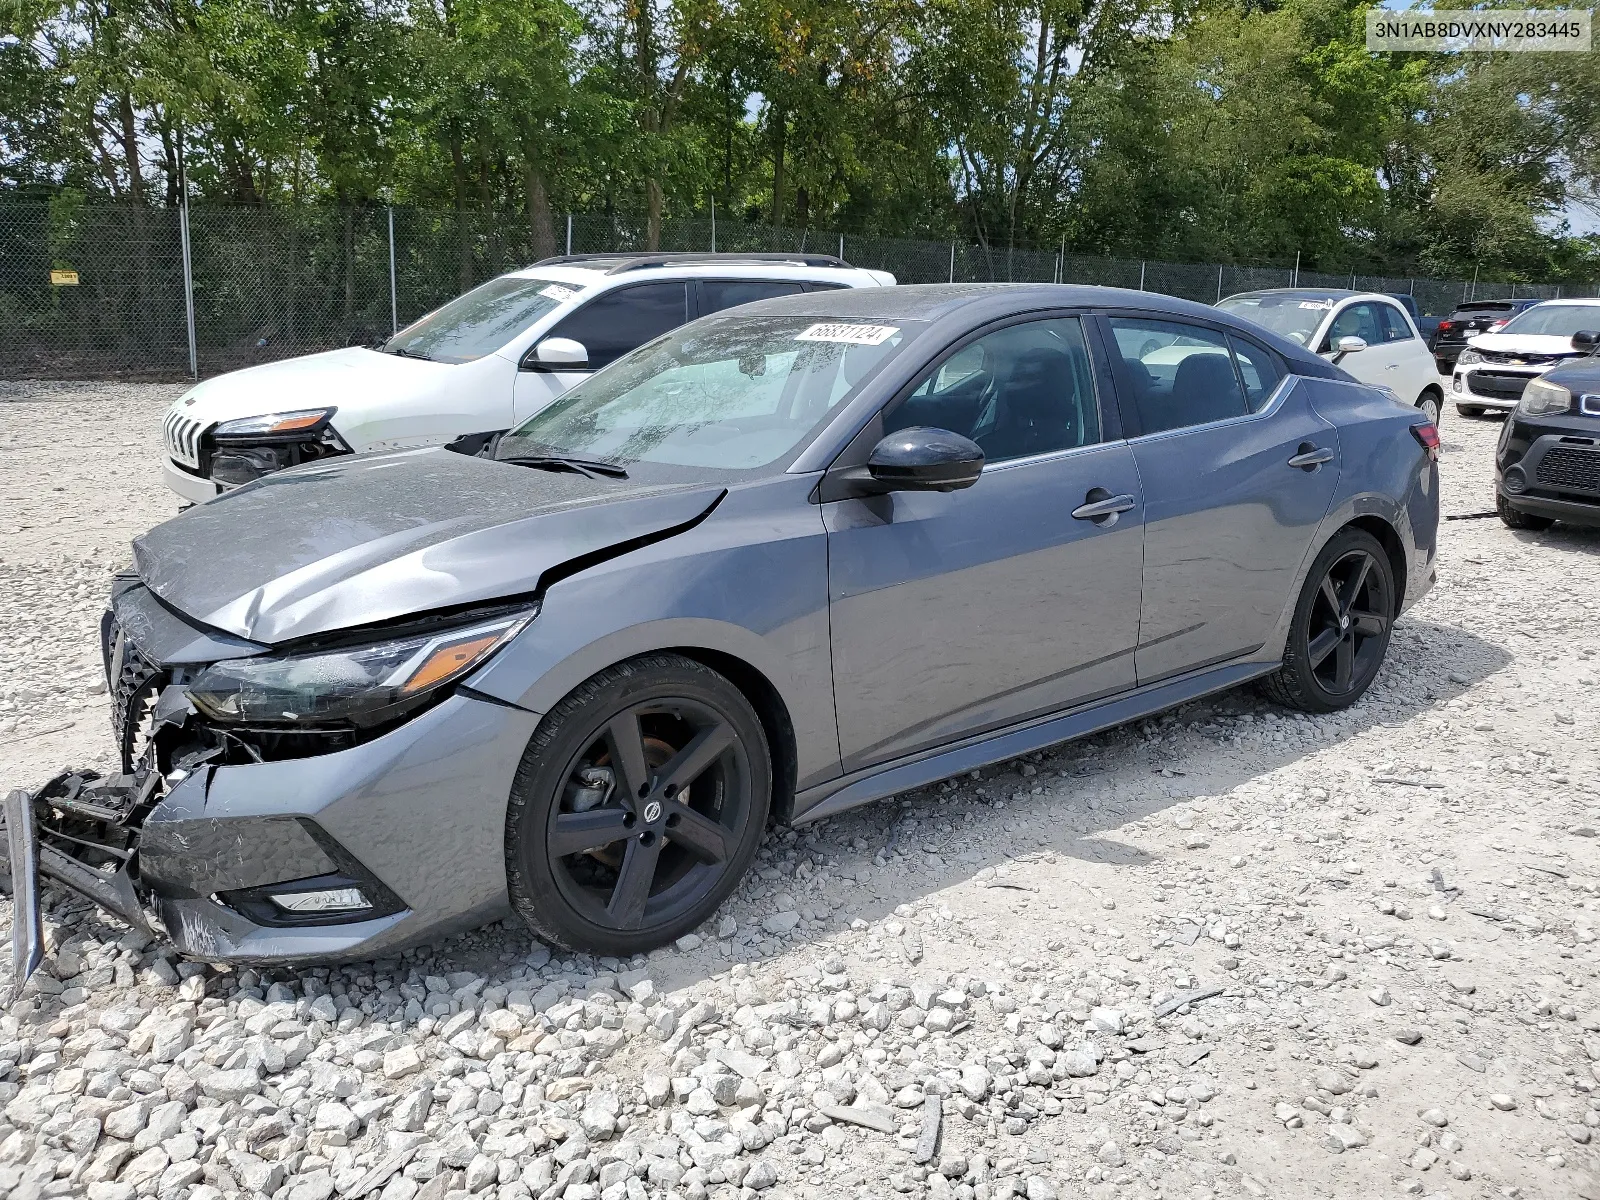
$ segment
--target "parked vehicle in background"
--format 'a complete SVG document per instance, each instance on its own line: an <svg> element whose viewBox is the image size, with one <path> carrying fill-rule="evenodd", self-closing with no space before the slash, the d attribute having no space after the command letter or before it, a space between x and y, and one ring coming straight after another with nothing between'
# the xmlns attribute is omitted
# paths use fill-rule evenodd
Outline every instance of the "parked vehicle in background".
<svg viewBox="0 0 1600 1200"><path fill-rule="evenodd" d="M1388 297L1399 303L1406 310L1424 343L1431 352L1443 317L1424 315L1412 295L1407 293L1390 293Z"/></svg>
<svg viewBox="0 0 1600 1200"><path fill-rule="evenodd" d="M12 857L142 924L147 903L181 952L217 962L368 958L515 912L553 944L623 957L668 943L707 920L749 867L771 819L801 824L1258 680L1280 704L1318 714L1348 708L1381 669L1396 618L1434 584L1439 509L1438 432L1418 414L1293 343L1211 307L1152 294L1074 285L938 285L789 296L718 314L669 333L589 378L501 438L492 458L425 449L365 455L283 472L186 512L135 541L136 574L119 575L102 632L124 776L87 788L78 777L5 801ZM39 941L38 892L17 881L13 930Z"/></svg>
<svg viewBox="0 0 1600 1200"><path fill-rule="evenodd" d="M187 501L198 502L286 467L352 453L440 444L468 434L502 431L536 412L590 373L689 320L751 301L818 290L893 285L893 274L854 268L837 257L820 254L652 254L563 255L493 279L413 322L378 347L351 347L252 367L199 382L172 405L163 425L165 483Z"/></svg>
<svg viewBox="0 0 1600 1200"><path fill-rule="evenodd" d="M1439 325L1433 346L1438 372L1445 375L1451 374L1456 361L1470 338L1478 334L1496 331L1515 316L1538 303L1537 299L1492 299L1458 304Z"/></svg>
<svg viewBox="0 0 1600 1200"><path fill-rule="evenodd" d="M1391 392L1397 399L1420 410L1437 425L1444 397L1432 356L1410 316L1390 295L1321 289L1275 289L1238 294L1221 300L1216 307L1270 330L1320 354L1362 382Z"/></svg>
<svg viewBox="0 0 1600 1200"><path fill-rule="evenodd" d="M1516 407L1530 381L1562 362L1590 353L1574 345L1574 335L1600 328L1600 297L1535 303L1494 331L1473 336L1457 358L1450 389L1458 412L1467 417L1480 416L1487 410L1510 411Z"/></svg>
<svg viewBox="0 0 1600 1200"><path fill-rule="evenodd" d="M1600 358L1593 356L1600 345L1600 330L1588 329L1573 335L1571 346L1581 357L1555 366L1527 384L1515 409L1511 412L1496 452L1496 504L1501 519L1512 529L1541 530L1557 521L1600 527ZM1600 319L1600 305L1593 310Z"/></svg>

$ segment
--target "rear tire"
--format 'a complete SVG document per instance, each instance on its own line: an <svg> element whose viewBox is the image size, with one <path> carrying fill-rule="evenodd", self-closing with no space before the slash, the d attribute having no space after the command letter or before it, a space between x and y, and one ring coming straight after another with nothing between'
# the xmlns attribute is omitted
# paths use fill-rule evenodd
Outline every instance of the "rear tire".
<svg viewBox="0 0 1600 1200"><path fill-rule="evenodd" d="M1437 370L1440 375L1448 375L1452 374L1454 365L1451 361L1441 358L1436 358L1436 366Z"/></svg>
<svg viewBox="0 0 1600 1200"><path fill-rule="evenodd" d="M1381 667L1391 636L1397 594L1387 553L1372 535L1351 527L1337 534L1314 559L1295 607L1282 668L1262 683L1268 697L1281 705L1313 713L1331 713L1352 705L1365 693Z"/></svg>
<svg viewBox="0 0 1600 1200"><path fill-rule="evenodd" d="M1432 424L1438 427L1442 413L1442 398L1436 389L1428 388L1422 393L1417 402L1417 407L1428 420Z"/></svg>
<svg viewBox="0 0 1600 1200"><path fill-rule="evenodd" d="M1547 530L1555 523L1553 519L1541 516L1519 512L1511 506L1504 496L1496 495L1496 510L1503 523L1510 529L1522 531L1539 532Z"/></svg>
<svg viewBox="0 0 1600 1200"><path fill-rule="evenodd" d="M1468 418L1478 418L1483 416L1485 412L1485 408L1479 405L1463 404L1457 403L1456 408L1459 415Z"/></svg>
<svg viewBox="0 0 1600 1200"><path fill-rule="evenodd" d="M771 758L762 724L749 702L731 682L699 662L675 654L652 654L605 669L575 689L542 719L516 772L509 799L505 844L508 890L515 911L543 939L569 949L623 957L657 948L691 931L714 913L746 873L763 836L772 792Z"/></svg>

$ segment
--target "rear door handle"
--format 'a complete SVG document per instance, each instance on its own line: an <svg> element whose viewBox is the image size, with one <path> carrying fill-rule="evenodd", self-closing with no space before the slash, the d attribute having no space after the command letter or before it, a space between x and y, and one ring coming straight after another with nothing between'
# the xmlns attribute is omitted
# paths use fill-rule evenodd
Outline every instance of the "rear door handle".
<svg viewBox="0 0 1600 1200"><path fill-rule="evenodd" d="M1073 509L1071 514L1074 519L1095 521L1103 527L1109 527L1115 524L1119 514L1134 508L1137 502L1134 496L1126 494L1112 495L1102 488L1093 488L1086 494L1085 503Z"/></svg>
<svg viewBox="0 0 1600 1200"><path fill-rule="evenodd" d="M1327 448L1316 447L1308 443L1302 443L1295 455L1288 460L1289 466L1309 471L1313 471L1334 458L1334 451Z"/></svg>

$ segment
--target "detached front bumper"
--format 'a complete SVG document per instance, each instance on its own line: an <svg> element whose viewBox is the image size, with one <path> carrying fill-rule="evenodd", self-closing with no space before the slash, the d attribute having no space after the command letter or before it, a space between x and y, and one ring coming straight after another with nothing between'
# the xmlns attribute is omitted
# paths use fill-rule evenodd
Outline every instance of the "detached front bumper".
<svg viewBox="0 0 1600 1200"><path fill-rule="evenodd" d="M505 813L513 776L539 715L457 694L373 741L325 755L237 766L200 766L173 784L142 821L134 851L115 872L85 865L55 847L46 822L38 822L37 870L129 920L165 932L183 955L223 963L295 962L364 959L496 919L509 911L504 866ZM358 887L371 904L363 911L301 914L281 910L271 898L331 887Z"/></svg>

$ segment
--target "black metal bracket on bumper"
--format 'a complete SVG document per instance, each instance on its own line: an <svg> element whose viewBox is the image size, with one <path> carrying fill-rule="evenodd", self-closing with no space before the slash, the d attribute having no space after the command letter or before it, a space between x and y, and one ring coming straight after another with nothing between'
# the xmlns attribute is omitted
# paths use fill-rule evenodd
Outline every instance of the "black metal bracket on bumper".
<svg viewBox="0 0 1600 1200"><path fill-rule="evenodd" d="M51 878L140 930L153 933L124 867L109 875L88 866L39 841L34 814L35 793L13 789L3 801L3 814L8 844L13 904L11 1003L20 995L27 981L42 962L44 947L39 891L40 876Z"/></svg>

